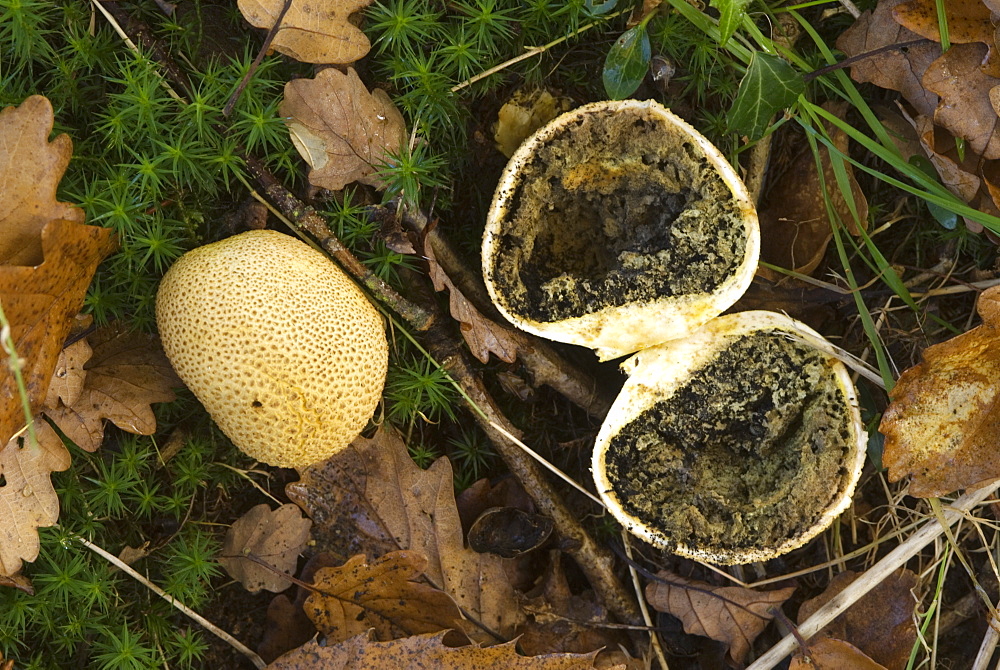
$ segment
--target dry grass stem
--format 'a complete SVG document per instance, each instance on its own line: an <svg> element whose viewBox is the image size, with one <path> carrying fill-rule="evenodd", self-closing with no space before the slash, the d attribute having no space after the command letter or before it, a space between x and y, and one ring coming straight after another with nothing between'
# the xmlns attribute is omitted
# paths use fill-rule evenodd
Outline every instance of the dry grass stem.
<svg viewBox="0 0 1000 670"><path fill-rule="evenodd" d="M935 518L925 523L922 528L884 557L798 627L798 634L807 640L835 619L854 603L941 535L946 529ZM1000 486L1000 480L977 490L964 494L945 509L944 515L948 528L965 517L965 513L991 496ZM787 635L746 669L749 670L770 670L796 649L797 642L794 635Z"/></svg>

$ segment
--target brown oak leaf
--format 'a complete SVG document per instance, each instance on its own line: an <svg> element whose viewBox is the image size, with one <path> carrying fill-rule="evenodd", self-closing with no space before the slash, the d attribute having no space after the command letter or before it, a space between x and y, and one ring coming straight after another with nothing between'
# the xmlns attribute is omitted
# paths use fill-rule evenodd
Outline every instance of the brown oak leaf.
<svg viewBox="0 0 1000 670"><path fill-rule="evenodd" d="M526 594L525 607L531 618L517 630L519 647L529 656L550 652L585 653L602 650L609 651L629 647L628 642L621 631L600 625L608 620L607 610L597 602L592 592L573 593L564 571L561 551L554 550L550 553L551 559L537 586ZM607 657L607 653L599 653L602 661Z"/></svg>
<svg viewBox="0 0 1000 670"><path fill-rule="evenodd" d="M737 586L717 587L704 582L688 579L666 571L660 571L657 575L662 581L655 581L648 584L645 591L646 599L656 610L670 614L680 619L686 633L704 636L726 643L729 660L738 665L743 662L749 652L753 642L772 620L771 608L779 608L791 595L795 588L791 587L769 591L757 591Z"/></svg>
<svg viewBox="0 0 1000 670"><path fill-rule="evenodd" d="M516 594L504 569L503 559L489 554L479 554L465 547L461 523L454 498L453 471L447 458L440 458L423 471L411 459L401 438L394 431L383 428L371 440L360 436L347 449L324 462L301 470L301 480L286 486L286 492L315 522L313 530L317 550L342 555L366 554L372 559L400 549L412 550L426 557L428 562L423 571L429 582L451 596L464 612L505 637L510 637L524 616L516 601ZM469 635L493 642L491 638L473 630Z"/></svg>
<svg viewBox="0 0 1000 670"><path fill-rule="evenodd" d="M966 140L971 151L988 159L1000 158L1000 134L997 129L999 119L990 101L989 90L1000 84L1000 80L983 72L980 66L988 51L988 46L978 43L955 44L928 67L921 80L926 89L935 93L941 98L933 116L934 121L956 136Z"/></svg>
<svg viewBox="0 0 1000 670"><path fill-rule="evenodd" d="M227 572L250 592L255 593L263 589L276 593L286 590L293 582L283 575L294 575L298 557L306 545L312 523L309 519L303 519L299 508L292 504L285 504L272 511L265 502L252 508L233 523L226 535L219 563ZM246 557L251 555L268 566Z"/></svg>
<svg viewBox="0 0 1000 670"><path fill-rule="evenodd" d="M914 572L901 568L880 583L811 639L810 646L824 637L847 641L872 660L889 670L902 670L906 668L917 633L913 615L917 603L912 591L917 586L917 578ZM823 593L803 603L798 612L797 621L801 624L855 580L859 575L851 571L845 571L835 576Z"/></svg>
<svg viewBox="0 0 1000 670"><path fill-rule="evenodd" d="M433 668L437 670L474 670L478 668L501 668L505 670L594 670L594 654L549 654L531 657L519 656L515 650L515 641L484 648L474 646L454 647L444 646L443 633L413 636L388 642L374 642L364 633L336 645L322 646L313 640L283 656L268 666L268 670L314 670L321 667L325 670L377 670L411 668ZM624 666L614 666L605 670L624 670Z"/></svg>
<svg viewBox="0 0 1000 670"><path fill-rule="evenodd" d="M429 275L436 291L441 291L447 288L449 292L449 306L452 317L459 322L461 332L472 354L482 363L487 363L491 352L506 363L513 363L517 355L517 344L509 329L490 320L477 309L454 284L437 261L429 237L424 244L424 254L428 263Z"/></svg>
<svg viewBox="0 0 1000 670"><path fill-rule="evenodd" d="M94 272L101 259L115 247L110 229L54 219L43 227L41 237L44 261L38 266L0 266L0 302L11 325L11 335L17 355L23 361L22 370L32 413L36 411L46 399L50 382L67 335L71 330ZM5 443L26 422L14 376L7 374L0 377L0 443ZM10 357L0 352L0 364L6 369Z"/></svg>
<svg viewBox="0 0 1000 670"><path fill-rule="evenodd" d="M949 40L954 44L980 42L992 44L994 30L991 20L991 10L980 0L942 0L947 21ZM940 42L939 19L935 0L909 0L896 5L893 10L893 16L900 25L923 37Z"/></svg>
<svg viewBox="0 0 1000 670"><path fill-rule="evenodd" d="M33 425L37 442L32 442L26 434L12 438L0 452L0 526L0 575L13 576L20 570L23 561L33 561L38 556L39 548L38 528L51 526L58 520L59 500L50 479L50 473L67 469L70 464L70 455L57 433L44 421L34 421Z"/></svg>
<svg viewBox="0 0 1000 670"><path fill-rule="evenodd" d="M808 658L801 652L795 655L792 660L788 670L888 670L874 661L854 646L844 641L830 638L822 638L817 641L808 643Z"/></svg>
<svg viewBox="0 0 1000 670"><path fill-rule="evenodd" d="M355 62L367 54L370 49L370 41L362 31L350 20L350 16L368 6L372 0L340 0L323 2L291 2L271 43L272 48L301 62L320 64L347 64ZM286 4L286 0L238 0L238 7L244 18L256 28L272 29Z"/></svg>
<svg viewBox="0 0 1000 670"><path fill-rule="evenodd" d="M122 324L111 324L90 334L87 339L93 353L84 366L85 374L83 386L73 405L66 406L61 399L55 406L47 406L44 411L75 444L88 451L95 451L104 439L104 420L109 420L122 429L136 434L149 435L155 431L155 417L150 405L159 402L169 402L175 398L172 388L183 386L162 351L157 337L126 329Z"/></svg>
<svg viewBox="0 0 1000 670"><path fill-rule="evenodd" d="M61 403L70 407L78 401L83 390L86 376L84 366L91 358L93 351L86 339L80 339L68 345L60 352L44 404L48 408L56 408Z"/></svg>
<svg viewBox="0 0 1000 670"><path fill-rule="evenodd" d="M405 139L405 122L387 94L379 88L370 93L351 67L346 74L333 68L321 70L313 79L298 79L288 82L285 87L285 97L278 111L286 120L293 144L310 166L309 180L313 185L336 191L355 181L375 186L381 185L374 174L377 164L390 152L399 152Z"/></svg>
<svg viewBox="0 0 1000 670"><path fill-rule="evenodd" d="M364 555L354 556L341 567L319 569L313 583L315 590L306 600L303 609L321 633L332 643L338 643L373 628L377 639L389 640L416 634L432 633L461 627L462 614L453 600L442 591L419 581L427 562L426 558L417 552L404 550L389 553L368 563Z"/></svg>
<svg viewBox="0 0 1000 670"><path fill-rule="evenodd" d="M919 497L935 497L960 489L970 488L1000 477L1000 453L996 448L1000 435L1000 330L1000 287L994 287L981 294L977 307L984 323L961 335L927 348L923 353L923 362L903 372L890 394L891 401L883 416L879 429L885 436L883 462L888 467L890 480L895 481L911 475L909 494Z"/></svg>
<svg viewBox="0 0 1000 670"><path fill-rule="evenodd" d="M56 201L56 190L72 155L72 142L67 134L60 135L51 142L47 141L54 124L53 110L47 98L39 95L28 97L19 107L7 107L0 111L0 265L36 266L43 261L41 234L46 223L57 219L78 223L84 220L84 211L73 205Z"/></svg>
<svg viewBox="0 0 1000 670"><path fill-rule="evenodd" d="M881 87L901 92L904 98L912 104L919 114L930 116L937 107L938 97L923 87L921 80L926 69L942 53L939 44L929 42L912 46L905 50L889 49L858 61L851 66L851 78L859 82L869 82ZM893 9L905 0L881 0L873 11L865 11L854 24L841 34L836 44L849 58L895 44L911 41L921 36L897 24L893 16Z"/></svg>

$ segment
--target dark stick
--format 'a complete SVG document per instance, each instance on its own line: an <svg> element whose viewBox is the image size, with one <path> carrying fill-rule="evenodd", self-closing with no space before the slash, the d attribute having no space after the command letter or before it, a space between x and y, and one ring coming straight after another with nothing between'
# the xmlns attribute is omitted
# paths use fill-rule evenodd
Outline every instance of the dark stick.
<svg viewBox="0 0 1000 670"><path fill-rule="evenodd" d="M269 31L258 53L247 72L242 79L222 110L223 117L228 118L251 77L259 66L269 49L271 44L277 33L285 16L291 5L292 0L285 0L284 4L273 25Z"/></svg>
<svg viewBox="0 0 1000 670"><path fill-rule="evenodd" d="M842 61L815 70L804 75L803 79L807 82L825 74L848 67L858 62L889 51L902 50L907 48L932 42L932 40L925 38L921 38L913 40L886 45L867 52L857 54Z"/></svg>

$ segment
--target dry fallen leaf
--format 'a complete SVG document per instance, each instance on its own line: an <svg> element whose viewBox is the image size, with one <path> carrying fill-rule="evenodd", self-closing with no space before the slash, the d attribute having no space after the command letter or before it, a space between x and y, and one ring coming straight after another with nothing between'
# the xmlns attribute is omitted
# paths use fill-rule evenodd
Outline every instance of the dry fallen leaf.
<svg viewBox="0 0 1000 670"><path fill-rule="evenodd" d="M586 653L602 650L616 650L621 646L628 647L628 641L621 631L600 625L608 620L608 611L596 602L593 593L589 591L578 594L572 592L564 571L561 552L554 550L550 552L551 559L537 587L526 595L525 609L529 612L530 619L517 630L519 647L529 656L552 652ZM607 656L601 652L600 657Z"/></svg>
<svg viewBox="0 0 1000 670"><path fill-rule="evenodd" d="M909 494L919 497L935 497L960 489L971 488L1000 477L1000 453L996 448L1000 435L1000 330L1000 287L994 287L981 294L977 307L984 323L964 334L928 348L923 352L923 362L903 372L890 394L891 402L885 412L879 429L885 436L883 462L888 467L890 480L895 481L911 475Z"/></svg>
<svg viewBox="0 0 1000 670"><path fill-rule="evenodd" d="M104 420L109 420L122 429L136 434L149 435L155 431L155 417L151 408L152 403L172 401L175 397L172 388L183 386L162 351L157 337L134 331L128 331L120 324L109 324L86 337L93 353L84 365L85 375L81 391L72 405L66 406L61 398L57 404L47 406L44 411L75 444L88 451L97 450L104 438Z"/></svg>
<svg viewBox="0 0 1000 670"><path fill-rule="evenodd" d="M870 659L888 670L903 670L907 667L910 655L917 633L913 615L917 603L912 591L917 586L917 577L913 572L901 568L885 579L810 640L810 648L824 637L847 641ZM837 575L822 594L803 603L798 612L797 620L800 625L817 610L828 602L856 579L859 575L849 570Z"/></svg>
<svg viewBox="0 0 1000 670"><path fill-rule="evenodd" d="M988 159L1000 158L1000 134L997 129L999 119L990 101L989 91L1000 83L1000 79L985 74L979 66L987 55L988 47L981 43L954 45L931 64L924 73L922 80L924 87L941 97L933 116L934 121L956 136L967 140L969 150Z"/></svg>
<svg viewBox="0 0 1000 670"><path fill-rule="evenodd" d="M809 659L801 652L793 657L788 670L887 670L885 667L875 662L854 646L844 641L828 638L823 638L817 641L809 643Z"/></svg>
<svg viewBox="0 0 1000 670"><path fill-rule="evenodd" d="M44 421L34 421L34 427L37 443L32 443L26 435L13 438L0 451L0 520L0 575L13 576L20 570L23 561L33 561L38 556L39 548L38 528L51 526L58 520L59 500L50 479L50 473L67 469L70 464L70 455L57 433Z"/></svg>
<svg viewBox="0 0 1000 670"><path fill-rule="evenodd" d="M341 567L320 569L312 582L316 590L306 599L303 609L329 644L337 644L373 628L376 639L386 641L407 636L462 628L462 614L452 599L442 591L418 581L427 562L425 557L415 551L395 551L368 563L363 555L354 556Z"/></svg>
<svg viewBox="0 0 1000 670"><path fill-rule="evenodd" d="M507 327L495 323L481 314L477 309L454 284L437 261L429 237L424 245L424 254L428 263L429 275L436 291L449 290L449 306L452 317L459 322L461 332L472 354L482 363L488 363L490 352L507 363L513 363L517 355L517 345Z"/></svg>
<svg viewBox="0 0 1000 670"><path fill-rule="evenodd" d="M377 164L390 152L399 152L405 139L405 122L385 92L377 88L370 94L352 67L345 74L331 67L319 72L314 79L295 79L285 85L285 97L278 111L286 120L293 144L310 166L309 180L313 185L336 191L355 181L375 186L381 185L373 175Z"/></svg>
<svg viewBox="0 0 1000 670"><path fill-rule="evenodd" d="M91 358L93 351L86 339L80 339L68 345L60 352L56 367L52 376L44 406L51 408L58 407L60 403L71 406L78 401L83 390L86 376L85 365Z"/></svg>
<svg viewBox="0 0 1000 670"><path fill-rule="evenodd" d="M952 44L979 42L986 44L992 43L994 30L991 20L991 10L980 0L942 0L947 22L949 38ZM897 23L923 37L940 42L939 22L936 0L909 0L896 5L893 11L893 15Z"/></svg>
<svg viewBox="0 0 1000 670"><path fill-rule="evenodd" d="M843 160L857 221L837 182L833 161L827 148L822 145L819 149L823 176L822 182L813 153L807 148L791 163L784 176L769 191L759 212L762 245L760 258L770 263L803 274L810 274L818 267L832 238L834 223L827 213L824 192L830 198L832 207L841 222L854 234L858 233L857 224L866 227L868 214L867 200L854 176L852 166ZM826 128L836 149L844 155L848 150L848 135L828 122ZM847 103L824 105L829 111L841 119L847 113ZM781 276L762 267L760 274L776 281Z"/></svg>
<svg viewBox="0 0 1000 670"><path fill-rule="evenodd" d="M338 0L325 2L292 2L282 19L280 28L271 44L272 48L301 62L320 64L350 64L365 56L370 49L370 42L363 32L350 20L350 16L368 6L372 0ZM255 27L269 29L274 25L286 3L285 0L239 0L238 7L245 19Z"/></svg>
<svg viewBox="0 0 1000 670"><path fill-rule="evenodd" d="M41 234L46 223L58 219L81 224L85 218L83 210L73 205L56 201L56 189L72 155L72 142L67 134L63 134L48 142L54 123L53 111L50 102L44 96L32 95L17 107L7 107L0 111L0 265L34 266L43 262Z"/></svg>
<svg viewBox="0 0 1000 670"><path fill-rule="evenodd" d="M266 503L261 503L251 509L233 523L226 535L219 563L227 572L250 592L255 593L262 589L276 593L286 589L293 583L284 576L294 574L298 557L308 540L311 521L303 518L298 507L292 504L285 504L272 511ZM249 554L270 566L265 566L247 557Z"/></svg>
<svg viewBox="0 0 1000 670"><path fill-rule="evenodd" d="M869 82L881 87L901 92L920 114L929 116L933 114L938 102L937 96L924 88L921 79L927 68L941 53L940 44L926 43L912 46L905 50L888 49L851 65L851 78L859 82ZM837 48L850 57L892 45L919 39L919 35L899 25L893 18L893 9L905 0L881 0L873 12L865 11L854 24L841 34L836 42Z"/></svg>
<svg viewBox="0 0 1000 670"><path fill-rule="evenodd" d="M465 547L461 524L455 503L452 467L446 458L440 458L425 471L414 464L398 434L382 428L372 439L357 438L348 449L322 463L301 470L301 480L285 487L289 498L303 508L314 521L313 534L317 550L343 555L365 554L372 559L400 549L414 550L429 560L423 571L430 583L450 595L468 615L508 638L524 616L516 602L515 593L504 570L504 560L489 554L478 554ZM353 528L351 534L345 534L343 528Z"/></svg>
<svg viewBox="0 0 1000 670"><path fill-rule="evenodd" d="M266 662L270 662L310 640L317 632L315 627L303 610L303 605L311 592L302 585L312 582L317 571L323 568L340 566L342 562L329 553L316 553L307 561L298 577L299 583L295 590L294 600L284 593L275 596L270 602L267 611L265 632L256 650Z"/></svg>
<svg viewBox="0 0 1000 670"><path fill-rule="evenodd" d="M670 614L680 619L686 633L704 636L727 644L729 659L735 664L743 663L754 640L766 627L774 616L769 611L782 605L796 588L792 587L769 591L756 591L736 586L717 587L704 582L684 578L666 571L661 571L656 575L663 580L649 583L646 587L645 593L647 600L656 610Z"/></svg>
<svg viewBox="0 0 1000 670"><path fill-rule="evenodd" d="M594 654L549 654L529 658L516 654L514 642L483 648L468 646L455 648L446 646L442 643L443 634L420 635L386 642L370 641L367 635L361 634L334 646L321 646L314 640L283 656L267 667L271 670L374 670L413 668L433 668L437 670L475 670L485 668L509 670L592 670L594 666Z"/></svg>
<svg viewBox="0 0 1000 670"><path fill-rule="evenodd" d="M50 382L65 340L82 305L85 294L98 263L114 246L110 229L57 220L46 224L42 230L43 263L34 267L16 266L0 266L0 302L11 325L11 334L16 352L24 363L22 368L32 412L38 409L46 398ZM26 422L13 375L5 374L0 380L0 443L5 443ZM6 354L0 354L0 364L5 368L9 362Z"/></svg>

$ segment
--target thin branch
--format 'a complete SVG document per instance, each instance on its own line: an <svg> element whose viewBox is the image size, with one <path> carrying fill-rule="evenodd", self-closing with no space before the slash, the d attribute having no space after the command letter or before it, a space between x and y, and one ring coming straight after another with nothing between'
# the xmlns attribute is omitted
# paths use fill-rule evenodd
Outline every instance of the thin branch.
<svg viewBox="0 0 1000 670"><path fill-rule="evenodd" d="M284 4L271 28L268 33L254 60L227 102L222 111L222 115L227 119L230 115L234 107L248 83L253 76L269 49L272 42L280 28L282 22L292 3L292 0L284 0Z"/></svg>
<svg viewBox="0 0 1000 670"><path fill-rule="evenodd" d="M886 45L864 53L857 54L844 60L815 70L804 75L803 79L807 82L825 74L848 67L860 61L891 51L900 51L907 48L933 42L926 38L921 38L904 42Z"/></svg>
<svg viewBox="0 0 1000 670"><path fill-rule="evenodd" d="M151 582L128 565L102 548L79 536L74 536L74 539L104 558L117 567L132 577L169 603L175 608L227 643L250 660L256 668L263 669L267 665L258 654L243 644L231 635L192 610Z"/></svg>

